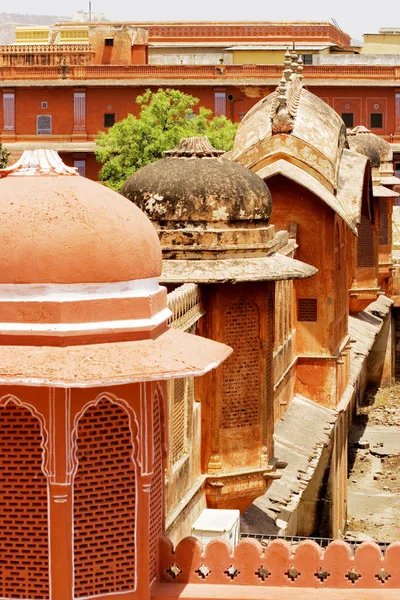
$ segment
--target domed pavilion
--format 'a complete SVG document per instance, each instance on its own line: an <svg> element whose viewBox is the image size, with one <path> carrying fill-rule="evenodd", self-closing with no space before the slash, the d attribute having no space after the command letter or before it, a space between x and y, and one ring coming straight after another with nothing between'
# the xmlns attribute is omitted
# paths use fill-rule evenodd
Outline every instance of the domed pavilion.
<svg viewBox="0 0 400 600"><path fill-rule="evenodd" d="M195 398L201 402L201 455L202 471L206 478L206 495L208 507L245 509L255 497L263 493L272 479L276 477L273 444L274 423L279 416L279 402L274 396L274 377L273 373L275 286L277 282L309 277L316 273L314 268L292 258L295 245L288 232L277 232L269 222L272 206L270 191L262 179L244 167L227 159L204 138L189 138L181 141L176 148L166 153L167 157L143 168L131 176L120 191L148 215L160 236L163 255L163 282L171 287L186 282L198 283L203 316L199 321L198 333L228 344L235 350L224 366L198 383ZM199 493L198 506L204 501Z"/></svg>
<svg viewBox="0 0 400 600"><path fill-rule="evenodd" d="M158 539L164 528L164 459L166 447L166 379L201 375L220 364L230 353L228 346L170 329L165 287L160 287L161 251L157 235L148 218L130 202L109 189L79 176L75 170L65 166L54 151L25 152L16 164L0 171L0 387L0 504L1 598L70 600L80 597L150 599L150 587L158 573Z"/></svg>

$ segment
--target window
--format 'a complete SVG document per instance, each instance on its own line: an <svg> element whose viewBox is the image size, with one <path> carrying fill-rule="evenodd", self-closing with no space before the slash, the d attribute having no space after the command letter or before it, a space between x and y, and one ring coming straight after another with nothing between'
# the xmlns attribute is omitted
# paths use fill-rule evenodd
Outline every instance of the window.
<svg viewBox="0 0 400 600"><path fill-rule="evenodd" d="M15 97L14 93L3 93L3 129L6 130L13 131L15 128Z"/></svg>
<svg viewBox="0 0 400 600"><path fill-rule="evenodd" d="M357 266L361 268L368 267L373 267L375 262L374 245L374 227L366 216L362 215L360 223L358 227L358 259Z"/></svg>
<svg viewBox="0 0 400 600"><path fill-rule="evenodd" d="M298 299L298 322L317 322L317 299L313 299Z"/></svg>
<svg viewBox="0 0 400 600"><path fill-rule="evenodd" d="M112 47L114 44L114 38L105 38L104 43L104 45L108 47Z"/></svg>
<svg viewBox="0 0 400 600"><path fill-rule="evenodd" d="M215 92L214 99L214 115L217 116L226 116L226 93L224 92Z"/></svg>
<svg viewBox="0 0 400 600"><path fill-rule="evenodd" d="M83 177L85 177L86 167L86 161L84 160L74 160L74 167L77 168L78 174Z"/></svg>
<svg viewBox="0 0 400 600"><path fill-rule="evenodd" d="M304 65L312 65L313 63L313 55L311 54L304 54L303 53L302 58Z"/></svg>
<svg viewBox="0 0 400 600"><path fill-rule="evenodd" d="M347 112L345 113L341 113L341 116L346 128L353 128L354 126L354 113L351 113Z"/></svg>
<svg viewBox="0 0 400 600"><path fill-rule="evenodd" d="M52 117L49 115L38 115L37 118L37 132L36 130L37 135L51 135L52 133Z"/></svg>
<svg viewBox="0 0 400 600"><path fill-rule="evenodd" d="M383 127L383 114L381 113L371 113L370 116L370 125L371 129L375 128L376 129L382 129Z"/></svg>
<svg viewBox="0 0 400 600"><path fill-rule="evenodd" d="M42 109L46 109L48 108L48 104L47 101L42 101L41 103L41 107Z"/></svg>
<svg viewBox="0 0 400 600"><path fill-rule="evenodd" d="M86 96L85 92L74 92L74 131L78 130L83 131L85 130L86 112Z"/></svg>
<svg viewBox="0 0 400 600"><path fill-rule="evenodd" d="M104 116L104 127L107 128L111 127L115 124L116 120L115 113L105 113Z"/></svg>

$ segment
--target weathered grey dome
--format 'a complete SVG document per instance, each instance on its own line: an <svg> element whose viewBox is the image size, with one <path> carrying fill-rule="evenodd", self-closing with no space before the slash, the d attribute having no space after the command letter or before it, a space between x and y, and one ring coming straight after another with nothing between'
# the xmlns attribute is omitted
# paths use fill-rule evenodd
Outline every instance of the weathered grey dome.
<svg viewBox="0 0 400 600"><path fill-rule="evenodd" d="M351 149L368 157L373 168L379 168L382 162L387 161L392 159L392 152L390 144L380 137L373 133L364 126L358 126L348 132L348 142Z"/></svg>
<svg viewBox="0 0 400 600"><path fill-rule="evenodd" d="M121 193L145 212L153 221L200 222L242 221L257 220L267 221L271 215L272 201L268 187L260 177L241 165L221 157L222 152L212 147L207 138L184 138L175 149L167 152L167 157L142 168L131 176L121 189Z"/></svg>

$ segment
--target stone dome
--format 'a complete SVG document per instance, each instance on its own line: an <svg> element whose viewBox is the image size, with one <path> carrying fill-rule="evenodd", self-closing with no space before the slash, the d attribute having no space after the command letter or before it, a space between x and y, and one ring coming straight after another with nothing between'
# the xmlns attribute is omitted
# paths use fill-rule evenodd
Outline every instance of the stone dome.
<svg viewBox="0 0 400 600"><path fill-rule="evenodd" d="M122 282L157 277L161 274L161 253L159 241L153 226L149 220L137 207L117 193L99 184L79 176L75 170L65 166L56 153L49 151L26 151L18 163L0 172L0 241L1 247L0 284L65 283L93 283Z"/></svg>
<svg viewBox="0 0 400 600"><path fill-rule="evenodd" d="M184 138L175 149L165 153L167 157L142 168L131 176L121 189L121 194L133 202L154 221L197 222L221 222L259 220L266 221L271 216L272 203L269 189L260 177L241 165L224 159L221 152L212 147L207 138Z"/></svg>
<svg viewBox="0 0 400 600"><path fill-rule="evenodd" d="M379 168L382 162L392 161L392 150L390 144L380 137L373 133L364 126L358 126L348 132L348 142L351 149L368 157L373 168Z"/></svg>

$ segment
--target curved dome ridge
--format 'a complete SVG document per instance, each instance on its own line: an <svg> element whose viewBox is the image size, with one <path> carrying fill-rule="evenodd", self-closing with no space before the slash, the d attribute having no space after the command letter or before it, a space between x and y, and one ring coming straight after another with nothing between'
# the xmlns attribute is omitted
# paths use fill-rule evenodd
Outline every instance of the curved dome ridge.
<svg viewBox="0 0 400 600"><path fill-rule="evenodd" d="M280 144L280 151L314 169L316 178L325 180L324 185L332 190L337 186L339 166L343 150L346 145L346 130L342 120L335 110L304 87L302 68L298 69L298 60L292 59L289 66L289 60L286 56L282 78L275 91L259 101L249 112L239 125L233 148L232 159L248 167L252 167L260 155L268 156L271 161ZM285 139L286 143L279 144L278 139Z"/></svg>

